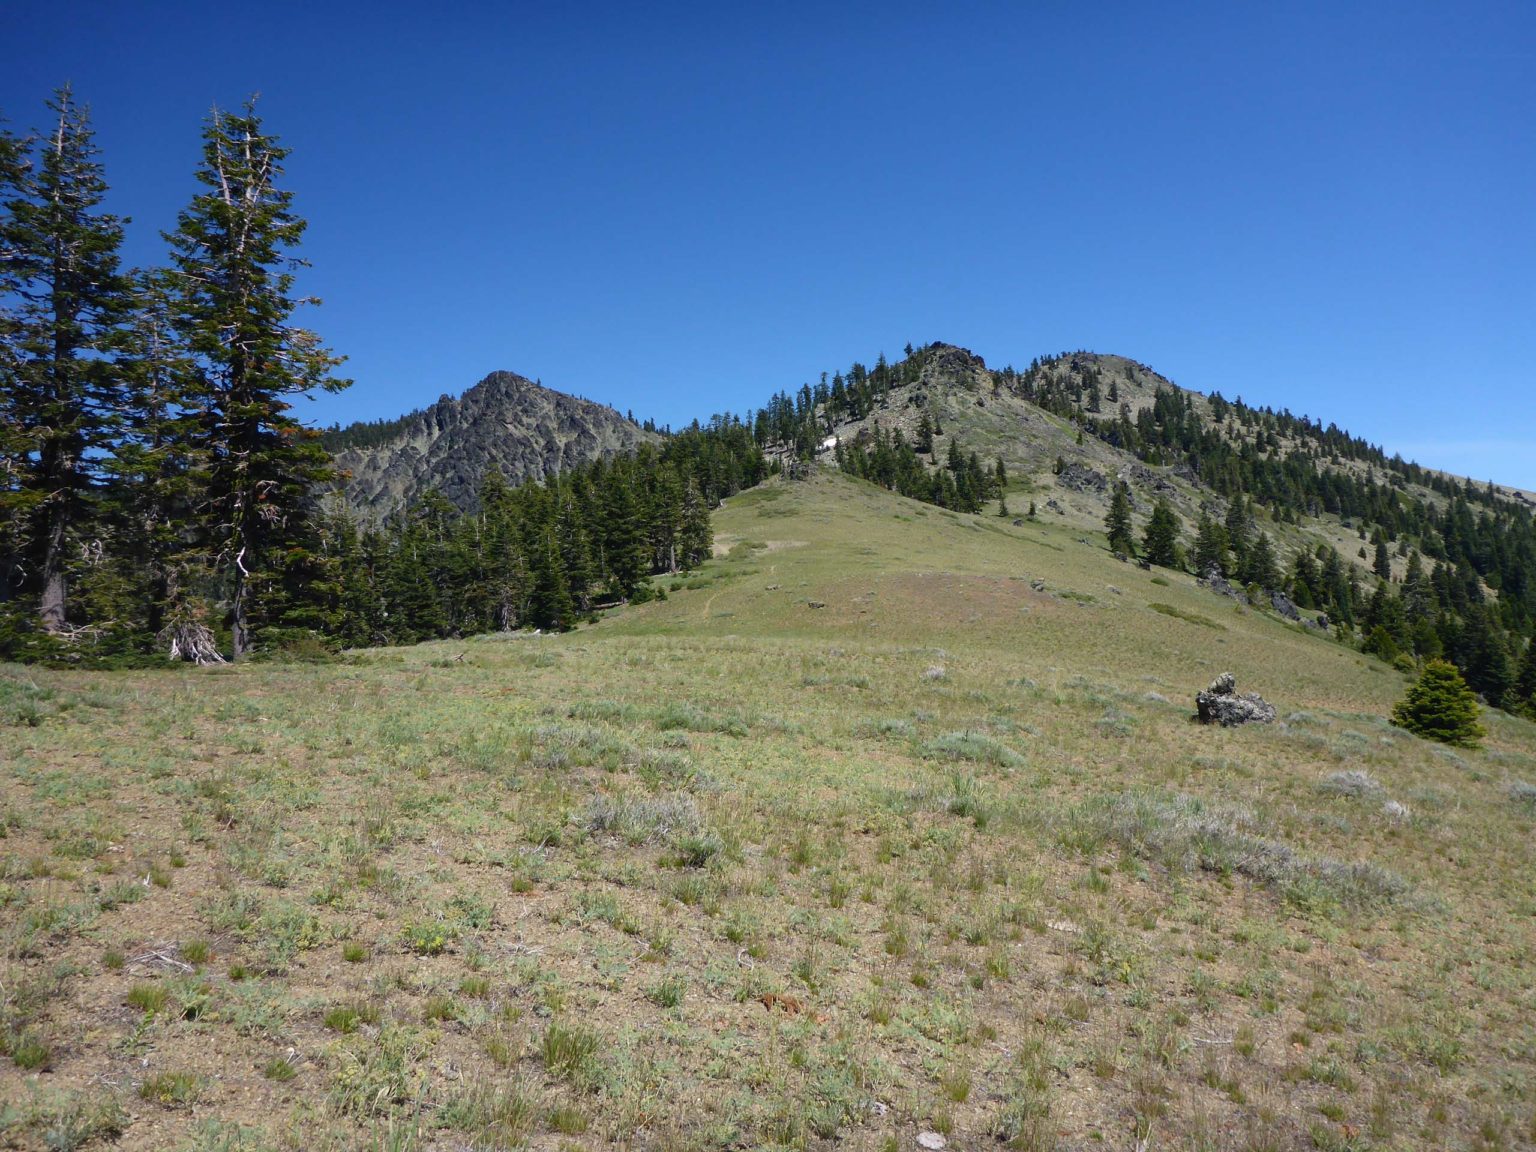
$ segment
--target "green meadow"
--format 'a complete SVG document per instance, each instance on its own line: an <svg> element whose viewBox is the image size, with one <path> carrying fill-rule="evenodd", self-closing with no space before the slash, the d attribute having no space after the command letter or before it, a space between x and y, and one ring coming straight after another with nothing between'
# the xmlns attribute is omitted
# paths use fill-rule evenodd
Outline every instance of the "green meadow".
<svg viewBox="0 0 1536 1152"><path fill-rule="evenodd" d="M942 1137L950 1149L1519 1149L1536 1140L1536 725L1490 711L1484 748L1450 751L1389 726L1406 677L1326 637L1199 588L1189 576L1120 563L1082 526L952 513L829 474L745 491L715 514L716 559L660 585L668 595L564 635L506 634L351 654L338 661L105 674L0 668L0 1143L25 1149L328 1150L849 1148L907 1150ZM1191 724L1194 694L1223 670L1279 707L1277 724L1221 731Z"/></svg>

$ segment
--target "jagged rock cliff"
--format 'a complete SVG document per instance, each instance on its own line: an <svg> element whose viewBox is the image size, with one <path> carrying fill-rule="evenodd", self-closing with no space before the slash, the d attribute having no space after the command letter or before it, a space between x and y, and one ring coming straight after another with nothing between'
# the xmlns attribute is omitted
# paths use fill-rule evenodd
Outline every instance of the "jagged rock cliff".
<svg viewBox="0 0 1536 1152"><path fill-rule="evenodd" d="M553 474L599 457L607 458L658 438L608 407L548 389L512 372L494 372L457 398L445 396L436 403L389 426L388 434L363 446L342 446L334 452L337 465L348 477L341 490L353 510L376 515L413 502L434 488L462 510L473 510L480 481L490 469L498 469L512 484ZM347 445L350 429L331 434L334 441Z"/></svg>

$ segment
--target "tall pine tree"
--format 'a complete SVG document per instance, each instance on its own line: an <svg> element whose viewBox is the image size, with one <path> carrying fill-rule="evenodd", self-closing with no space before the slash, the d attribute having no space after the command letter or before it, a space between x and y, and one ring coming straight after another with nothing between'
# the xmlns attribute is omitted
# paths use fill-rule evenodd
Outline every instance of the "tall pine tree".
<svg viewBox="0 0 1536 1152"><path fill-rule="evenodd" d="M1197 575L1203 578L1213 571L1219 575L1226 575L1228 568L1228 548L1225 527L1210 518L1209 513L1202 513L1197 531L1194 554L1194 561Z"/></svg>
<svg viewBox="0 0 1536 1152"><path fill-rule="evenodd" d="M294 295L294 269L302 264L288 253L299 243L307 225L292 210L293 193L278 186L287 152L264 128L251 100L238 112L214 110L204 129L202 164L195 175L202 187L166 238L171 247L175 322L194 365L196 382L185 402L196 418L194 452L199 481L198 526L216 593L225 600L235 657L247 654L254 644L253 623L264 620L263 596L274 589L286 549L302 546L311 529L316 485L333 477L330 459L316 437L290 414L290 399L317 389L336 392L351 383L330 374L342 360L322 347L316 335L291 323L302 300Z"/></svg>
<svg viewBox="0 0 1536 1152"><path fill-rule="evenodd" d="M1178 539L1180 523L1177 515L1166 501L1159 499L1156 504L1144 534L1143 543L1145 559L1155 565L1171 568L1179 566L1179 554Z"/></svg>
<svg viewBox="0 0 1536 1152"><path fill-rule="evenodd" d="M1135 556L1135 548L1128 492L1123 481L1115 485L1109 509L1106 515L1105 524L1109 547L1112 551L1128 556Z"/></svg>
<svg viewBox="0 0 1536 1152"><path fill-rule="evenodd" d="M679 564L686 569L695 568L711 557L713 546L713 534L709 507L695 481L690 476L685 485L678 536Z"/></svg>
<svg viewBox="0 0 1536 1152"><path fill-rule="evenodd" d="M54 116L35 165L24 171L14 139L5 142L0 160L10 195L0 216L0 293L5 297L4 338L8 354L0 365L0 421L8 430L6 511L16 517L20 545L5 563L13 575L0 582L36 598L38 619L49 631L59 631L67 621L72 556L97 554L91 540L101 459L117 428L122 381L112 355L118 350L129 302L127 282L118 269L123 221L100 210L107 188L87 109L78 104L66 86L47 105Z"/></svg>
<svg viewBox="0 0 1536 1152"><path fill-rule="evenodd" d="M1515 706L1529 716L1536 717L1536 634L1528 640L1520 665L1513 694Z"/></svg>

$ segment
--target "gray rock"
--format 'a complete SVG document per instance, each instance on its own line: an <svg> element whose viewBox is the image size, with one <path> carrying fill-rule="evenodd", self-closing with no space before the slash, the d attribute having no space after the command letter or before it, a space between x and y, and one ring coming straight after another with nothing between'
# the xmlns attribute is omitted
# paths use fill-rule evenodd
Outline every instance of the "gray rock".
<svg viewBox="0 0 1536 1152"><path fill-rule="evenodd" d="M1234 674L1225 671L1217 677L1205 691L1198 693L1196 698L1198 718L1202 724L1219 724L1225 728L1250 723L1269 723L1275 720L1277 713L1276 708L1254 693L1236 693Z"/></svg>
<svg viewBox="0 0 1536 1152"><path fill-rule="evenodd" d="M1301 621L1301 614L1298 608L1282 590L1271 590L1271 604L1275 611L1287 620L1296 621Z"/></svg>
<svg viewBox="0 0 1536 1152"><path fill-rule="evenodd" d="M1056 478L1057 486L1080 492L1092 491L1102 493L1107 490L1108 480L1104 475L1091 468L1073 461L1065 465Z"/></svg>
<svg viewBox="0 0 1536 1152"><path fill-rule="evenodd" d="M1197 582L1219 594L1240 600L1247 600L1246 592L1225 580L1218 569L1213 566Z"/></svg>

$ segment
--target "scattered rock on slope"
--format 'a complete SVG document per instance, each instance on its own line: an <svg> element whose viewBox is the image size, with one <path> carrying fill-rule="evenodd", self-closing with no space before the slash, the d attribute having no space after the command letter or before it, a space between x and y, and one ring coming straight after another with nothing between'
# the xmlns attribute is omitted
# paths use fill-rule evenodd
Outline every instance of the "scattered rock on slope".
<svg viewBox="0 0 1536 1152"><path fill-rule="evenodd" d="M1206 690L1197 694L1196 701L1199 721L1204 724L1216 723L1228 727L1249 723L1271 723L1277 716L1276 708L1256 693L1236 693L1234 675L1225 671L1217 677Z"/></svg>
<svg viewBox="0 0 1536 1152"><path fill-rule="evenodd" d="M1059 486L1075 491L1083 492L1092 491L1100 493L1105 492L1108 486L1108 479L1101 473L1077 462L1070 462L1064 466L1056 478L1056 482Z"/></svg>
<svg viewBox="0 0 1536 1152"><path fill-rule="evenodd" d="M1204 575L1196 581L1217 593L1239 600L1246 601L1247 597L1245 592L1225 580L1218 568L1211 566Z"/></svg>

